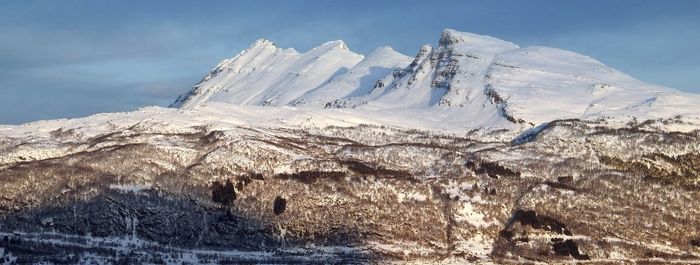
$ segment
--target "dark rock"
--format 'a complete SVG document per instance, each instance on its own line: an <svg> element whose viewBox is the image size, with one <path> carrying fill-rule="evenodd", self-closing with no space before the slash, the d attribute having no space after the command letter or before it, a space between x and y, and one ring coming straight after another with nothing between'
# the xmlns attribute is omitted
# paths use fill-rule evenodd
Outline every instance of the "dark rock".
<svg viewBox="0 0 700 265"><path fill-rule="evenodd" d="M486 174L490 177L494 179L498 179L500 177L520 177L521 173L516 171L514 171L495 162L482 162L478 164L478 168L476 171L477 174Z"/></svg>
<svg viewBox="0 0 700 265"><path fill-rule="evenodd" d="M560 176L562 177L558 177L557 180L560 183L569 183L573 182L573 177L571 176Z"/></svg>
<svg viewBox="0 0 700 265"><path fill-rule="evenodd" d="M588 255L580 253L577 245L574 241L570 239L562 241L559 238L558 242L553 242L553 249L555 254L561 256L570 256L578 260L588 260L590 259ZM555 241L555 239L552 240Z"/></svg>
<svg viewBox="0 0 700 265"><path fill-rule="evenodd" d="M286 206L287 200L279 196L277 196L274 201L273 206L273 210L275 215L279 215L283 213L286 209Z"/></svg>
<svg viewBox="0 0 700 265"><path fill-rule="evenodd" d="M212 201L224 205L231 205L236 198L236 192L233 183L229 180L225 180L227 181L223 183L219 181L213 182L211 187L212 193Z"/></svg>
<svg viewBox="0 0 700 265"><path fill-rule="evenodd" d="M535 211L529 210L517 210L514 214L512 218L511 222L519 222L523 225L528 225L536 229L541 229L558 233L571 236L572 234L570 230L562 223L555 219L551 217L543 215L538 215Z"/></svg>
<svg viewBox="0 0 700 265"><path fill-rule="evenodd" d="M700 238L698 238L690 240L690 245L694 247L700 247Z"/></svg>

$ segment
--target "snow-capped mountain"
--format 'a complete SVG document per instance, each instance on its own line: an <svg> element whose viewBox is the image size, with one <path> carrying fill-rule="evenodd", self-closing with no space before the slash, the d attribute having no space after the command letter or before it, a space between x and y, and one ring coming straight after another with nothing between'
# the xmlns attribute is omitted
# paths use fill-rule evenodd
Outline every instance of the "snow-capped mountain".
<svg viewBox="0 0 700 265"><path fill-rule="evenodd" d="M448 111L469 119L478 127L493 126L507 122L532 126L553 120L567 118L629 120L633 118L642 120L674 117L678 115L696 117L700 112L700 96L642 82L609 67L589 57L560 49L541 47L524 47L492 37L446 29L442 32L438 47L423 46L412 61L405 56L387 47L380 48L365 58L348 50L344 43L339 41L325 43L302 55L291 49L280 49L268 41L260 40L234 58L225 60L218 65L188 93L180 97L172 106L187 109L199 107L211 102L222 102L240 105L271 106L288 105L315 108L347 108L398 111L419 109L434 113Z"/></svg>
<svg viewBox="0 0 700 265"><path fill-rule="evenodd" d="M181 97L172 105L173 107L190 108L211 101L223 102L241 105L277 106L288 104L305 93L317 87L333 76L339 75L362 60L363 56L350 51L343 41L333 41L325 43L305 53L301 54L293 49L282 49L275 46L272 42L261 39L235 57L221 62L197 85L187 94Z"/></svg>
<svg viewBox="0 0 700 265"><path fill-rule="evenodd" d="M328 42L305 53L279 48L269 41L259 40L235 57L221 62L196 86L172 105L179 108L146 107L132 112L98 114L84 118L41 121L15 126L0 126L0 263L19 264L236 264L240 263L363 264L530 264L534 263L649 264L700 264L700 100L697 95L644 83L580 54L546 47L524 47L487 36L444 30L437 46L424 45L413 59L384 46L365 57L350 51L342 41Z"/></svg>

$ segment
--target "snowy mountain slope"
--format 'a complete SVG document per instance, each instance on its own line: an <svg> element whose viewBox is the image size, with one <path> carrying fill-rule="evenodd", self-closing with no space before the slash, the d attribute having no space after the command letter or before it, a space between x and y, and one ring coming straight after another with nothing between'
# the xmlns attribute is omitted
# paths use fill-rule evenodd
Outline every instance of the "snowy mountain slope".
<svg viewBox="0 0 700 265"><path fill-rule="evenodd" d="M180 97L172 106L187 109L210 101L230 103L240 105L286 105L296 98L320 85L333 76L342 74L361 60L363 56L350 51L343 41L333 41L325 43L305 53L301 54L292 49L282 49L275 46L272 42L260 39L235 57L221 62L197 85L187 94Z"/></svg>
<svg viewBox="0 0 700 265"><path fill-rule="evenodd" d="M589 57L563 50L543 47L528 47L501 54L489 68L487 75L487 90L492 91L507 104L505 111L511 115L536 123L548 122L555 119L574 118L594 119L599 117L634 116L641 120L672 117L676 115L691 115L698 114L700 103L700 96L682 92L668 88L644 83L609 67Z"/></svg>
<svg viewBox="0 0 700 265"><path fill-rule="evenodd" d="M413 63L401 73L401 77L394 80L386 92L375 101L379 104L401 104L407 107L462 106L484 103L484 76L495 55L518 48L515 44L490 37L456 31L448 29L442 33L437 50L427 46L422 47Z"/></svg>
<svg viewBox="0 0 700 265"><path fill-rule="evenodd" d="M408 106L418 104L426 95L431 93L429 89L418 89L408 92L405 90L398 91L395 89L404 77L409 76L411 77L404 81L413 85L418 79L418 75L423 76L420 80L425 80L424 76L429 76L429 72L425 70L429 63L428 58L432 53L432 46L428 45L424 45L409 65L402 69L395 71L376 82L374 87L365 94L348 97L340 98L333 101L332 107L347 108L356 108L362 105L366 105L370 102L378 104L377 108L400 108L404 109ZM389 102L388 106L382 106L378 103L378 99L382 98L388 94L394 94L394 97L400 97L400 101ZM405 91L408 95L395 95Z"/></svg>
<svg viewBox="0 0 700 265"><path fill-rule="evenodd" d="M394 71L404 67L411 62L412 58L398 52L387 46L384 46L377 49L356 65L346 72L327 81L327 83L306 93L293 102L293 105L300 105L330 107L333 105L331 101L341 99L362 96L367 94L378 85L379 80L384 78L389 75Z"/></svg>
<svg viewBox="0 0 700 265"><path fill-rule="evenodd" d="M520 47L516 44L491 37L447 29L442 32L437 48L427 45L423 46L412 61L388 47L381 48L360 62L361 56L348 51L341 42L326 43L305 54L279 49L267 41L258 41L237 57L223 62L188 94L180 97L172 106L186 108L203 107L209 102L222 102L240 105L274 106L289 105L312 109L327 108L354 108L356 113L383 110L385 114L417 110L430 116L447 114L459 116L458 120L467 119L471 128L494 128L531 126L558 119L576 118L591 120L602 119L623 123L634 120L667 119L680 115L691 119L700 116L700 96L642 82L609 67L589 57L564 50L542 47Z"/></svg>

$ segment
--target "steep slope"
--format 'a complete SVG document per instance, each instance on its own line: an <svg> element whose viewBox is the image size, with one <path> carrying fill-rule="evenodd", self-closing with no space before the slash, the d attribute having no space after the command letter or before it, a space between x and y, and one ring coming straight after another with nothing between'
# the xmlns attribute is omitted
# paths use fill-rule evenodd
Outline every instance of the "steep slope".
<svg viewBox="0 0 700 265"><path fill-rule="evenodd" d="M191 91L177 99L171 106L185 109L195 107L207 102L222 102L240 105L255 105L274 106L285 105L307 92L322 84L335 75L343 73L363 59L362 55L351 52L343 41L334 41L325 43L305 53L301 54L292 49L282 49L275 46L272 42L265 40L258 40L234 58L224 60L220 63L198 84Z"/></svg>
<svg viewBox="0 0 700 265"><path fill-rule="evenodd" d="M397 77L388 88L372 103L386 105L399 105L409 107L456 106L465 107L471 107L468 105L482 105L485 100L483 87L486 71L497 54L519 48L515 44L490 37L456 31L448 29L443 31L437 49L427 46L423 46L411 65L399 73Z"/></svg>

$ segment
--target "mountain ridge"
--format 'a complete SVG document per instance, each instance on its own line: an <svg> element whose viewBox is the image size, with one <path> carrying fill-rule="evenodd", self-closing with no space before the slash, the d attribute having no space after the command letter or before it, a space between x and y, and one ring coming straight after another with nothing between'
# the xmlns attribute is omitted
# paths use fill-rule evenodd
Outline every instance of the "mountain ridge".
<svg viewBox="0 0 700 265"><path fill-rule="evenodd" d="M539 46L523 47L494 37L445 29L440 36L437 47L424 45L411 60L392 49L380 58L376 54L365 57L352 52L343 41L333 41L324 43L304 54L335 47L348 53L348 57L338 56L328 62L309 60L267 75L278 75L274 83L263 78L248 80L232 65L253 68L274 68L279 61L266 62L255 58L269 55L244 56L255 51L258 46L278 48L270 41L260 39L236 57L225 60L188 93L179 97L172 107L192 109L214 101L239 105L276 106L288 105L302 108L379 109L394 111L409 109L426 109L439 112L449 108L459 108L463 114L474 120L498 120L531 126L558 119L578 118L585 119L614 119L618 120L671 118L680 115L693 116L700 112L700 96L660 86L647 84L609 67L590 57L566 50ZM241 95L248 95L253 91L263 95L260 100L253 96L241 101ZM321 74L307 75L310 68L325 70ZM225 69L233 69L223 73L224 77L212 81L212 74L219 75ZM382 65L364 65L371 59L380 60ZM372 73L367 70L373 66L383 70ZM345 64L337 62L347 57Z"/></svg>
<svg viewBox="0 0 700 265"><path fill-rule="evenodd" d="M236 94L228 100L235 104L270 105L288 104L292 99L321 84L327 78L342 69L350 67L364 58L364 56L351 52L343 41L332 41L324 43L303 54L293 49L284 49L276 47L273 42L263 39L259 39L248 48L232 58L224 60L214 68L196 85L187 93L179 97L171 106L182 108L190 108L219 95L221 91L226 92L233 90Z"/></svg>

